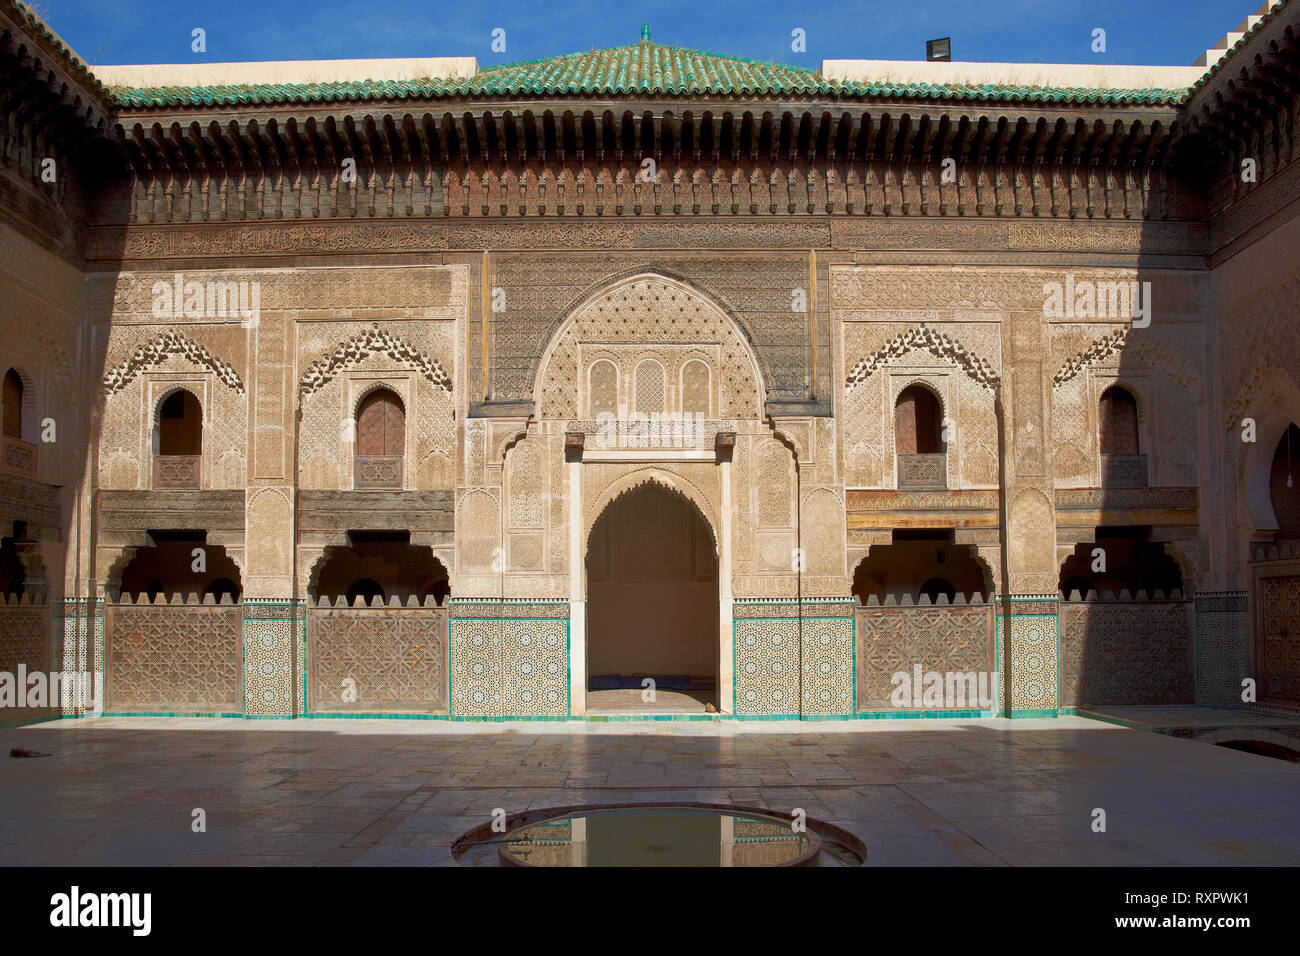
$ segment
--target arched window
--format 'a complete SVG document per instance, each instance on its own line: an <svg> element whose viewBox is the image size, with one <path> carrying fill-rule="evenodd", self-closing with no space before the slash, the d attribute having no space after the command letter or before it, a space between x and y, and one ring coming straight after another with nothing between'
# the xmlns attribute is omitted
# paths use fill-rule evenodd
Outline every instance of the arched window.
<svg viewBox="0 0 1300 956"><path fill-rule="evenodd" d="M196 489L200 487L202 438L202 411L198 400L190 391L178 389L165 397L159 406L155 438L156 453L154 458L153 485L154 489Z"/></svg>
<svg viewBox="0 0 1300 956"><path fill-rule="evenodd" d="M682 372L682 413L693 414L707 419L710 409L710 371L707 364L698 360L692 360L685 365Z"/></svg>
<svg viewBox="0 0 1300 956"><path fill-rule="evenodd" d="M400 488L402 484L402 470L405 441L405 417L404 406L396 393L386 388L379 388L367 395L358 406L356 417L356 439L355 488Z"/></svg>
<svg viewBox="0 0 1300 956"><path fill-rule="evenodd" d="M1068 601L1076 591L1081 599L1091 590L1103 597L1109 592L1116 597L1126 590L1135 596L1141 589L1151 595L1158 590L1166 594L1185 587L1181 568L1162 542L1152 541L1152 529L1148 526L1102 526L1096 528L1093 541L1079 542L1060 567L1058 589Z"/></svg>
<svg viewBox="0 0 1300 956"><path fill-rule="evenodd" d="M1099 429L1100 451L1101 455L1118 455L1133 456L1139 454L1137 402L1132 393L1120 386L1111 386L1102 393L1099 408Z"/></svg>
<svg viewBox="0 0 1300 956"><path fill-rule="evenodd" d="M239 568L221 545L207 542L205 533L192 531L156 531L150 533L152 544L139 548L115 580L107 583L110 591L133 595L143 594L151 601L161 594L166 601L179 594L187 599L191 595L211 596L218 604L226 594L232 602L239 602L241 589ZM202 550L206 561L196 568L194 553L196 548Z"/></svg>
<svg viewBox="0 0 1300 956"><path fill-rule="evenodd" d="M665 379L663 367L653 360L645 360L638 364L635 371L635 405L637 413L648 414L665 411Z"/></svg>
<svg viewBox="0 0 1300 956"><path fill-rule="evenodd" d="M942 430L942 410L937 396L929 389L920 385L911 385L900 393L895 404L894 423L898 489L907 490L942 489L947 487L947 468Z"/></svg>
<svg viewBox="0 0 1300 956"><path fill-rule="evenodd" d="M165 398L160 407L158 423L159 433L158 454L165 456L201 456L202 436L202 414L198 399L189 391L182 389L173 392Z"/></svg>
<svg viewBox="0 0 1300 956"><path fill-rule="evenodd" d="M1285 539L1300 539L1300 428L1291 423L1277 445L1270 471L1270 496L1278 526L1277 537Z"/></svg>
<svg viewBox="0 0 1300 956"><path fill-rule="evenodd" d="M939 595L944 595L949 603L953 603L956 593L956 589L947 579L940 577L931 577L923 583L920 589L921 594L929 598L931 603L938 603Z"/></svg>
<svg viewBox="0 0 1300 956"><path fill-rule="evenodd" d="M11 438L22 440L22 411L24 387L20 375L11 367L6 373L3 380L3 436Z"/></svg>
<svg viewBox="0 0 1300 956"><path fill-rule="evenodd" d="M933 392L921 385L912 385L902 390L895 404L895 432L896 454L903 455L926 454L939 454L944 452L942 437L942 416L939 401Z"/></svg>
<svg viewBox="0 0 1300 956"><path fill-rule="evenodd" d="M347 589L346 598L348 605L355 605L356 597L362 597L366 606L370 605L373 599L377 597L382 601L387 600L383 588L374 580L370 578L364 578L356 581Z"/></svg>
<svg viewBox="0 0 1300 956"><path fill-rule="evenodd" d="M224 597L228 597L232 602L238 602L240 594L240 588L234 581L227 577L222 577L208 584L204 590L204 596L211 595L216 602L220 603Z"/></svg>
<svg viewBox="0 0 1300 956"><path fill-rule="evenodd" d="M590 415L594 419L603 414L617 415L617 369L611 361L599 360L592 365L589 374L589 403Z"/></svg>
<svg viewBox="0 0 1300 956"><path fill-rule="evenodd" d="M940 595L945 595L950 603L959 595L970 601L977 592L983 599L989 596L993 587L991 570L979 556L975 546L955 544L955 532L949 529L926 529L904 530L894 529L890 545L875 545L855 569L851 591L862 604L868 603L873 595L881 602L891 595L900 602L909 596L915 603L923 594L936 604Z"/></svg>

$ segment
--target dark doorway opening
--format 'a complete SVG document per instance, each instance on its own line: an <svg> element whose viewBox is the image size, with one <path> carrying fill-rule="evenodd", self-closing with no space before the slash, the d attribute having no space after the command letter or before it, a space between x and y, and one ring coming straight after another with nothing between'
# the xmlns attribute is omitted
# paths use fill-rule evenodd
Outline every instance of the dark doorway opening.
<svg viewBox="0 0 1300 956"><path fill-rule="evenodd" d="M650 483L627 492L611 503L597 520L589 539L586 565L588 585L587 656L588 709L633 711L680 710L699 712L717 708L718 636L718 565L711 528L688 498ZM643 700L646 679L654 680L654 701Z"/></svg>
<svg viewBox="0 0 1300 956"><path fill-rule="evenodd" d="M184 600L193 594L201 600L210 595L215 603L239 603L242 592L241 577L238 567L222 546L208 543L206 531L178 530L158 530L149 532L151 546L139 548L123 570L118 585L109 587L114 596L131 595L134 604L146 599L151 603L160 597L169 601L178 593Z"/></svg>
<svg viewBox="0 0 1300 956"><path fill-rule="evenodd" d="M966 601L973 600L975 595L988 600L993 587L991 573L972 545L960 545L955 542L955 532L950 529L895 529L891 545L875 545L855 569L852 591L859 603L866 604L874 597L881 604L890 596L900 602L906 598L918 603L923 596L932 604L952 603L959 594Z"/></svg>
<svg viewBox="0 0 1300 956"><path fill-rule="evenodd" d="M1079 543L1061 566L1058 588L1068 601L1075 592L1083 599L1092 590L1101 598L1109 593L1117 597L1126 590L1132 598L1144 590L1149 598L1159 591L1168 596L1175 590L1182 591L1184 584L1180 566L1167 551L1164 543L1151 540L1153 530L1148 526L1096 527L1094 542Z"/></svg>

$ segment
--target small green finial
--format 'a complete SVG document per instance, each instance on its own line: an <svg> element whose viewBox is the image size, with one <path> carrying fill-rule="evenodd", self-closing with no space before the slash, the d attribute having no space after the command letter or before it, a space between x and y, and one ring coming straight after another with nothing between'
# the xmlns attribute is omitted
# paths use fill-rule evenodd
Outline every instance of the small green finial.
<svg viewBox="0 0 1300 956"><path fill-rule="evenodd" d="M649 42L651 38L650 27L647 23L641 26L641 42Z"/></svg>

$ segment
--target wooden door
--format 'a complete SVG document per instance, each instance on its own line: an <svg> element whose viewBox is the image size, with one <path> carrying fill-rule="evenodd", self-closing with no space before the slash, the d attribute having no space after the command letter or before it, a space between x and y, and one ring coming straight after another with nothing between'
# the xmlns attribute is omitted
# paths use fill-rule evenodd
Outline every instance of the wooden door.
<svg viewBox="0 0 1300 956"><path fill-rule="evenodd" d="M3 433L5 437L22 439L21 423L23 392L23 386L20 378L14 370L10 369L6 373L3 380Z"/></svg>
<svg viewBox="0 0 1300 956"><path fill-rule="evenodd" d="M1260 670L1260 700L1300 703L1300 575L1278 575L1259 578L1260 616L1259 666Z"/></svg>
<svg viewBox="0 0 1300 956"><path fill-rule="evenodd" d="M404 412L396 395L386 390L379 390L366 397L361 404L357 416L357 454L361 456L399 457L404 454L404 437L405 429Z"/></svg>

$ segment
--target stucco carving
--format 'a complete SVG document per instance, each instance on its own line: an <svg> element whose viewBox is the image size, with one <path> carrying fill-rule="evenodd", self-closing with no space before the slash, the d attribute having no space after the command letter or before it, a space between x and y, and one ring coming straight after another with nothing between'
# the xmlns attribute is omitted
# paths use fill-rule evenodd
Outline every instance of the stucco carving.
<svg viewBox="0 0 1300 956"><path fill-rule="evenodd" d="M328 356L312 363L304 373L299 383L300 394L308 395L324 387L344 368L354 364L376 353L386 355L398 362L415 367L431 383L450 393L453 382L436 359L423 354L414 346L397 338L375 324L368 329L350 338L341 344Z"/></svg>
<svg viewBox="0 0 1300 956"><path fill-rule="evenodd" d="M1059 387L1074 377L1084 368L1123 349L1128 339L1129 329L1126 325L1094 341L1085 349L1067 361L1053 376L1053 387Z"/></svg>
<svg viewBox="0 0 1300 956"><path fill-rule="evenodd" d="M636 488L649 484L656 484L684 497L701 515L710 529L716 550L719 524L715 506L702 489L688 478L662 467L634 467L607 484L596 494L588 499L589 503L585 511L585 536L589 536L596 520L615 500Z"/></svg>
<svg viewBox="0 0 1300 956"><path fill-rule="evenodd" d="M881 366L899 358L916 349L923 349L954 364L983 387L991 390L1000 383L1000 377L988 361L968 350L965 346L942 333L925 326L919 326L908 330L885 343L880 349L859 361L848 374L845 384L846 391L850 391L867 379Z"/></svg>
<svg viewBox="0 0 1300 956"><path fill-rule="evenodd" d="M580 369L579 362L597 356L584 354L583 343L600 343L621 354L629 344L645 344L644 355L619 355L621 397L630 409L662 404L663 369L658 371L647 391L642 384L625 384L636 378L635 370L655 352L662 353L654 357L674 372L668 383L674 394L680 390L676 371L692 358L707 358L715 350L717 364L708 379L718 389L718 418L758 418L760 409L759 378L755 357L733 321L719 308L686 284L655 275L643 275L626 279L578 308L558 331L542 364L538 381L539 417L544 419L577 418L579 389L587 368ZM664 347L699 345L703 348L674 356L672 362L665 362ZM680 408L679 397L668 404L670 411Z"/></svg>
<svg viewBox="0 0 1300 956"><path fill-rule="evenodd" d="M106 392L110 395L120 391L144 370L160 363L173 354L182 356L197 366L208 369L215 374L219 381L241 394L245 389L244 383L231 365L219 360L206 349L176 329L171 328L149 340L134 351L130 357L107 372L103 380Z"/></svg>

